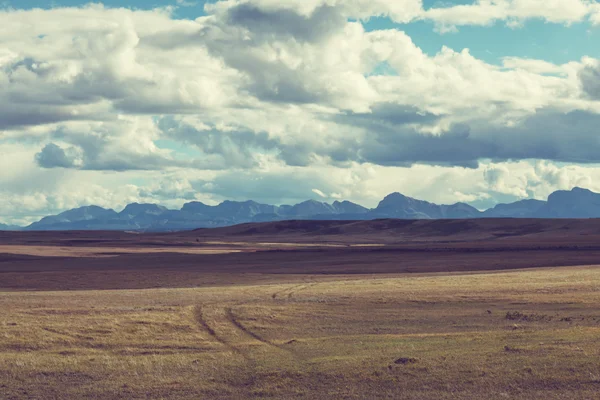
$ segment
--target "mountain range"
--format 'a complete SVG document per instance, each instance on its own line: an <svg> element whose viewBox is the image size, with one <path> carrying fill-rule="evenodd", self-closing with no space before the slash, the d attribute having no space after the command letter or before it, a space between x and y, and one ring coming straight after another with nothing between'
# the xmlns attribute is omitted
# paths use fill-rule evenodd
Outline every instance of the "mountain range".
<svg viewBox="0 0 600 400"><path fill-rule="evenodd" d="M227 200L216 206L212 206L199 202L186 203L180 210L171 210L157 204L129 204L120 212L91 205L67 211L60 214L46 217L26 227L19 227L0 224L0 230L46 231L51 230L100 230L141 231L171 231L228 226L251 222L264 222L286 220L365 220L391 218L402 219L461 219L484 218L600 218L600 194L581 188L575 188L569 191L556 191L549 196L547 201L533 200L523 200L508 204L499 204L489 210L481 211L465 203L458 203L451 205L440 205L408 197L398 193L393 193L385 197L376 208L370 209L348 201L328 203L310 200L294 205L284 205L278 206L258 203L254 201L237 202Z"/></svg>

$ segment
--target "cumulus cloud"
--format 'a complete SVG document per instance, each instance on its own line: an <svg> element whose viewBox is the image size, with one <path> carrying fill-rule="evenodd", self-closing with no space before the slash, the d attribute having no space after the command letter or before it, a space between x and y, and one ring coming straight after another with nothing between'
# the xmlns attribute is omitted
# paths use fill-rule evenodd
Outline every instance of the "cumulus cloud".
<svg viewBox="0 0 600 400"><path fill-rule="evenodd" d="M292 10L286 9L263 9L251 3L242 3L227 10L226 23L243 28L256 35L265 35L277 39L287 36L297 40L312 42L320 41L338 31L345 25L347 19L334 7L322 5L312 11L310 15L302 15Z"/></svg>
<svg viewBox="0 0 600 400"><path fill-rule="evenodd" d="M184 166L188 163L174 159L168 150L158 148L154 142L159 136L159 131L155 123L151 118L143 117L121 117L114 121L108 122L68 122L52 127L46 131L46 136L53 140L58 140L69 145L65 150L55 144L49 144L35 157L39 165L46 168L59 167L69 167L87 170L103 170L114 171L162 169L172 166Z"/></svg>
<svg viewBox="0 0 600 400"><path fill-rule="evenodd" d="M585 65L580 71L580 75L581 83L583 90L587 95L593 99L600 100L600 61L593 59L584 60Z"/></svg>
<svg viewBox="0 0 600 400"><path fill-rule="evenodd" d="M443 48L435 57L424 54L403 31L395 30L366 32L361 23L347 20L378 15L417 17L421 2L402 1L403 7L386 2L275 2L259 0L220 2L207 7L209 15L194 21L174 20L166 10L138 11L92 7L0 12L0 19L11 28L0 36L3 45L0 100L3 128L28 134L25 127L48 125L47 141L58 140L81 154L76 163L54 155L55 163L48 161L52 147L40 154L40 165L104 170L153 169L192 167L201 169L252 168L269 159L297 166L308 166L326 158L334 163L366 162L384 165L408 165L416 163L475 167L481 159L541 158L595 162L593 154L568 146L561 150L559 134L551 133L552 141L537 151L542 133L531 122L540 112L568 130L569 112L584 108L582 119L594 124L594 68L589 61L559 66L541 61L506 58L502 68L480 61L468 52ZM197 157L192 161L155 145L155 141L166 138L197 147ZM527 16L535 8L522 2L483 2L468 6L511 10L514 15ZM27 37L17 34L42 16L63 22L51 27L37 25ZM580 147L595 148L590 128L578 122ZM369 73L383 62L397 72L393 75L373 76ZM95 21L91 28L80 21ZM581 81L588 97L581 95Z"/></svg>
<svg viewBox="0 0 600 400"><path fill-rule="evenodd" d="M4 169L0 181L12 194L2 193L7 210L22 201L32 213L91 202L103 205L155 200L175 205L190 199L252 198L273 203L299 201L323 194L372 204L391 191L399 190L414 196L447 203L460 199L484 206L498 200L545 196L549 190L579 184L594 185L584 178L600 160L596 129L600 121L600 63L591 57L560 64L506 55L500 66L478 59L467 49L442 47L437 54L425 54L402 29L366 30L361 21L380 15L401 23L431 19L441 31L465 25L487 25L502 21L513 26L535 19L564 24L583 21L598 22L599 5L582 0L482 0L469 4L424 9L421 0L229 0L206 4L206 15L195 20L174 19L169 8L143 11L92 5L81 7L0 11L0 165ZM591 165L570 169L556 166L558 161ZM121 191L106 176L123 176L117 181L128 188ZM76 190L75 181L96 182ZM373 73L386 64L387 74ZM7 172L17 164L20 173ZM66 190L75 191L70 202Z"/></svg>
<svg viewBox="0 0 600 400"><path fill-rule="evenodd" d="M73 148L65 149L53 143L49 143L38 153L35 156L36 161L41 168L71 168L80 164L80 160L76 152Z"/></svg>
<svg viewBox="0 0 600 400"><path fill-rule="evenodd" d="M456 26L473 25L490 25L497 21L506 21L507 25L515 27L529 19L540 19L553 23L569 24L582 21L596 12L596 3L585 0L478 0L471 4L465 4L429 9L423 13L423 18L434 20L441 32L455 31Z"/></svg>

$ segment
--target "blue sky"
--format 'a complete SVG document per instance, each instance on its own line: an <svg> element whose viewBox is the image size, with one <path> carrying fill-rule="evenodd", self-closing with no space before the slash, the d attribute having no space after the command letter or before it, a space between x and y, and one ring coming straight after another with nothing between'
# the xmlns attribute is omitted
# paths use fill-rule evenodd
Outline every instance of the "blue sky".
<svg viewBox="0 0 600 400"><path fill-rule="evenodd" d="M490 27L468 26L460 28L457 32L441 34L436 33L432 22L419 21L408 24L395 24L388 18L374 18L364 24L368 30L387 29L401 29L407 33L417 45L430 55L437 53L443 45L457 50L468 48L474 56L492 63L501 64L501 59L506 56L539 59L559 64L579 59L584 56L600 57L600 28L591 26L588 22L577 23L567 26L561 24L549 23L538 19L529 21L521 28L511 28L500 22Z"/></svg>
<svg viewBox="0 0 600 400"><path fill-rule="evenodd" d="M0 222L26 224L42 216L89 204L118 209L130 202L153 202L175 208L192 199L212 204L225 200L254 200L273 204L294 203L311 198L331 202L342 198L373 207L386 195L394 191L438 203L466 202L481 208L526 198L544 199L551 191L581 186L600 191L600 45L600 1L557 0L542 8L538 0L457 1L405 0L285 0L239 0L219 3L219 8L205 10L203 1L150 0L104 1L104 8L82 8L88 1L0 0L0 65ZM141 11L174 6L173 14ZM356 20L362 21L365 31L356 28ZM195 20L206 13L212 18Z"/></svg>
<svg viewBox="0 0 600 400"><path fill-rule="evenodd" d="M134 9L151 9L159 7L176 6L178 7L177 15L182 18L195 18L204 14L203 8L205 1L188 1L189 6L182 6L177 4L177 1L171 0L130 0L126 1L120 0L107 0L99 2L91 1L70 0L50 1L28 0L2 0L0 4L6 7L11 7L17 9L29 9L36 8L49 9L57 7L74 7L83 6L90 3L101 3L107 7L124 7Z"/></svg>

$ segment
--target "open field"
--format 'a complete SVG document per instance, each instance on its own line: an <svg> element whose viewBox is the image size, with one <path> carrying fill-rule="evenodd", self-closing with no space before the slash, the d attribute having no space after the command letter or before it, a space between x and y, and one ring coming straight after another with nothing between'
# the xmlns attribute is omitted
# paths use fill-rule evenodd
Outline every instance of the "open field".
<svg viewBox="0 0 600 400"><path fill-rule="evenodd" d="M353 223L297 221L168 234L138 234L107 232L0 233L0 399L156 399L319 398L378 399L595 399L600 386L600 221L540 221L524 223L493 221L454 221L429 222L381 221Z"/></svg>
<svg viewBox="0 0 600 400"><path fill-rule="evenodd" d="M308 279L296 283L216 288L57 292L15 292L0 294L0 397L8 399L113 398L326 398L497 399L508 398L539 399L593 399L600 390L600 267L577 267L477 274L355 278L330 280Z"/></svg>

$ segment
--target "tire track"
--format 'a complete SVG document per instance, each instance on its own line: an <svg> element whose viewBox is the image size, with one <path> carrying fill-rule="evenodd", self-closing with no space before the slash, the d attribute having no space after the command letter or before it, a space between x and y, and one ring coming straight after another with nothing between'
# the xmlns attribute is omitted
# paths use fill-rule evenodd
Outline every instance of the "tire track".
<svg viewBox="0 0 600 400"><path fill-rule="evenodd" d="M318 284L315 282L312 283L309 283L297 288L294 290L290 291L287 295L288 299L290 299L296 294L301 291L305 290L314 286Z"/></svg>
<svg viewBox="0 0 600 400"><path fill-rule="evenodd" d="M295 294L303 290L305 290L318 284L317 282L313 282L309 283L305 282L306 283L295 285L294 286L284 289L280 290L276 292L271 295L272 299L276 299L279 297L287 297L288 299L292 298Z"/></svg>
<svg viewBox="0 0 600 400"><path fill-rule="evenodd" d="M268 340L259 335L248 328L242 323L238 319L233 312L232 307L227 307L226 312L227 316L232 325L242 332L246 335L266 345L279 350L292 354L289 349L287 349Z"/></svg>
<svg viewBox="0 0 600 400"><path fill-rule="evenodd" d="M194 316L197 323L216 341L225 347L230 351L241 356L246 359L248 358L245 353L238 348L232 344L226 339L217 333L211 326L208 322L204 315L203 307L197 305L194 310Z"/></svg>
<svg viewBox="0 0 600 400"><path fill-rule="evenodd" d="M222 326L219 331L215 330L215 322L209 322L205 315L202 306L196 306L194 310L194 315L197 322L210 336L213 339L222 345L230 351L250 362L254 362L249 352L241 348L242 344L237 342L240 338L247 337L269 348L278 352L283 352L295 359L297 358L291 350L281 345L272 342L249 329L241 322L235 314L232 306L220 307L216 307L218 314L222 315Z"/></svg>
<svg viewBox="0 0 600 400"><path fill-rule="evenodd" d="M94 339L94 337L77 334L66 333L59 330L47 327L42 327L41 329L47 332L49 332L58 336L62 336L67 338L81 342L86 342L95 340Z"/></svg>
<svg viewBox="0 0 600 400"><path fill-rule="evenodd" d="M276 299L279 297L278 296L282 295L288 294L294 291L294 290L303 286L303 284L298 284L300 285L297 285L280 290L276 292L271 295L272 299Z"/></svg>
<svg viewBox="0 0 600 400"><path fill-rule="evenodd" d="M226 310L227 316L231 324L237 328L241 332L264 345L263 348L276 352L278 358L281 363L284 359L286 364L290 366L302 364L305 360L301 353L300 354L287 346L285 344L296 342L296 340L281 344L275 343L267 339L256 333L243 324L235 314L233 308L229 307Z"/></svg>
<svg viewBox="0 0 600 400"><path fill-rule="evenodd" d="M242 359L246 367L236 366L234 368L239 368L239 372L236 376L233 383L236 388L241 391L241 396L245 398L250 396L251 390L256 384L257 378L257 362L247 353L234 344L231 339L226 337L223 333L219 333L213 328L216 324L211 325L206 317L202 306L196 306L194 309L194 317L197 322L210 336L213 339L224 346L228 351ZM219 306L214 308L220 310Z"/></svg>

